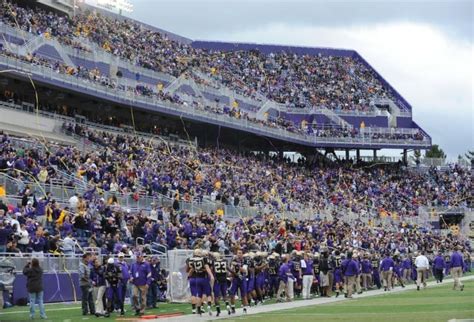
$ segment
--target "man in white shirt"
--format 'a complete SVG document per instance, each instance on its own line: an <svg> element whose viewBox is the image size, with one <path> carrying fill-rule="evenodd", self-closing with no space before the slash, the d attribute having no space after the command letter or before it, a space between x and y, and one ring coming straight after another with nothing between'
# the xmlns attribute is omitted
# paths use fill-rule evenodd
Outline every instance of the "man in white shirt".
<svg viewBox="0 0 474 322"><path fill-rule="evenodd" d="M67 255L69 255L73 254L75 246L75 241L72 237L72 233L70 233L63 239L62 243L62 247L61 248L63 253Z"/></svg>
<svg viewBox="0 0 474 322"><path fill-rule="evenodd" d="M78 209L77 208L79 201L78 195L76 192L69 200L69 205L72 211L74 212Z"/></svg>
<svg viewBox="0 0 474 322"><path fill-rule="evenodd" d="M18 236L18 240L17 242L19 249L20 247L21 252L26 252L30 241L29 234L24 224L21 224L20 229L16 234Z"/></svg>
<svg viewBox="0 0 474 322"><path fill-rule="evenodd" d="M426 288L426 275L428 271L429 267L429 262L428 258L424 255L424 251L421 251L419 255L415 258L415 264L417 272L417 290L420 290L420 286L422 282L423 283L423 287Z"/></svg>

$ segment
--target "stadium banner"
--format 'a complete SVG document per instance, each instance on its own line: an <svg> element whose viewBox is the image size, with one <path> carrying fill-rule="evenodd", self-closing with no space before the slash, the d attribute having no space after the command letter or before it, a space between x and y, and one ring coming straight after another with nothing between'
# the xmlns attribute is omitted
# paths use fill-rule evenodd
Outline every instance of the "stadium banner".
<svg viewBox="0 0 474 322"><path fill-rule="evenodd" d="M43 273L44 299L44 303L63 302L71 302L76 301L81 298L81 291L79 285L79 277L78 273L73 273L69 274L65 273L59 273L55 274ZM13 283L13 304L16 305L20 299L28 299L28 293L26 287L26 283L27 279L26 276L17 274Z"/></svg>

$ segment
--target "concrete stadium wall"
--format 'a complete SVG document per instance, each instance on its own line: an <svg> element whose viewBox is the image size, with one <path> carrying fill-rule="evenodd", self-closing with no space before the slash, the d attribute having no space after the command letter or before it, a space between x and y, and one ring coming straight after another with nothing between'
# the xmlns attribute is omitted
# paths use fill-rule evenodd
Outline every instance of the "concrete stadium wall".
<svg viewBox="0 0 474 322"><path fill-rule="evenodd" d="M53 132L57 125L57 121L53 119L47 118L30 113L14 110L6 108L0 108L0 128L2 128L2 123L10 126L7 128L19 127L21 132L31 130L31 133L34 133L38 131L45 132Z"/></svg>

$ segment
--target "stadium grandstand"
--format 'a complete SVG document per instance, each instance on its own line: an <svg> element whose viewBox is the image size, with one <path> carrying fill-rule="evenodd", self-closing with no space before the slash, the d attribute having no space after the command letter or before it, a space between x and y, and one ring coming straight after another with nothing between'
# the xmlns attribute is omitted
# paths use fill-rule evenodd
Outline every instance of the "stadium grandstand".
<svg viewBox="0 0 474 322"><path fill-rule="evenodd" d="M45 312L54 320L72 319L83 320L79 314L157 316L176 315L176 306L182 314L219 315L223 311L234 317L236 289L240 289L238 314L265 302L343 296L416 286L417 274L438 279L437 270L421 272L414 263L424 253L432 264L440 256L443 262L441 276L454 277L459 290L465 289L457 275L470 271L474 218L472 208L472 169L470 164L416 163L409 159L409 152L431 149L431 137L413 120L412 107L356 50L302 47L209 41L195 41L120 15L132 7L127 1L118 1L117 13L80 1L67 0L1 1L0 5L0 292L4 289L0 320L26 318L13 307L28 303L27 275L20 274L33 258L39 258L43 268L44 302L73 302L68 306ZM207 278L226 288L220 295L215 290L211 306L210 292L187 283ZM400 158L377 155L382 149L400 150Z"/></svg>

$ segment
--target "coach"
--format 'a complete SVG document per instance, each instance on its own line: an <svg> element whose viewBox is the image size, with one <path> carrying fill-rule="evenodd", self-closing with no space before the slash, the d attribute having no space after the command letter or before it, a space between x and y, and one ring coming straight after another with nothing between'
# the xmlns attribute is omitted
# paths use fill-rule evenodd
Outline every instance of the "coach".
<svg viewBox="0 0 474 322"><path fill-rule="evenodd" d="M417 290L420 290L421 283L422 284L425 289L427 285L426 282L426 275L428 271L429 267L429 263L428 258L424 255L424 251L422 250L419 255L415 258L415 263L417 274Z"/></svg>

